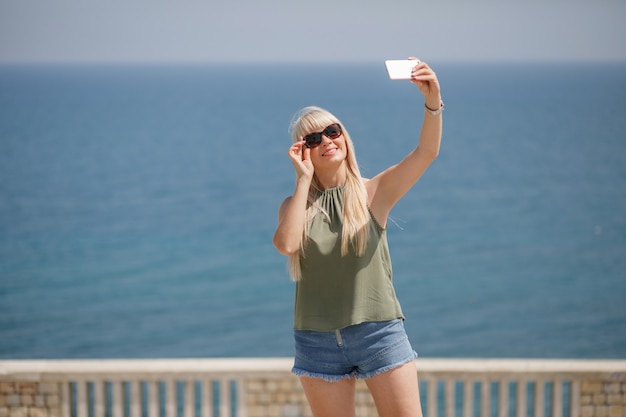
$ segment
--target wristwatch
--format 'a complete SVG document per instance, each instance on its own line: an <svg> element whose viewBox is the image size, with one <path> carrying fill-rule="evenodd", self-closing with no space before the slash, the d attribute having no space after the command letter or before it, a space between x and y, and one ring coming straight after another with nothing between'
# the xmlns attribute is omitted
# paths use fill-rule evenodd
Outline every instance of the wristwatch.
<svg viewBox="0 0 626 417"><path fill-rule="evenodd" d="M440 107L437 109L433 109L429 108L425 103L425 110L430 114L434 116L441 114L444 109L444 104L442 100L440 103Z"/></svg>

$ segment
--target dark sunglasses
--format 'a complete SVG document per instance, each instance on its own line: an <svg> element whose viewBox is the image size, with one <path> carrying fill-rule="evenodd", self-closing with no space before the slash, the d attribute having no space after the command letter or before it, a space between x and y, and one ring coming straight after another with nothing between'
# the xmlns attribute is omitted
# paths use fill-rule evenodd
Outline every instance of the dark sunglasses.
<svg viewBox="0 0 626 417"><path fill-rule="evenodd" d="M310 148L314 148L318 146L322 143L322 134L330 139L336 139L342 134L342 130L340 125L335 123L328 126L321 132L310 133L304 137L306 147Z"/></svg>

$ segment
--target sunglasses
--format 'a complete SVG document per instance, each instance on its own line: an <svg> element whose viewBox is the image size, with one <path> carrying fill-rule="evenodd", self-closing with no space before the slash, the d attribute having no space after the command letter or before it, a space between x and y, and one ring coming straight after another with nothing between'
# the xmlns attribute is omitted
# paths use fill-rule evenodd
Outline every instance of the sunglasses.
<svg viewBox="0 0 626 417"><path fill-rule="evenodd" d="M305 146L312 149L318 146L322 143L323 138L322 137L323 135L331 139L336 139L342 134L342 130L340 124L332 124L328 126L321 132L310 133L304 137Z"/></svg>

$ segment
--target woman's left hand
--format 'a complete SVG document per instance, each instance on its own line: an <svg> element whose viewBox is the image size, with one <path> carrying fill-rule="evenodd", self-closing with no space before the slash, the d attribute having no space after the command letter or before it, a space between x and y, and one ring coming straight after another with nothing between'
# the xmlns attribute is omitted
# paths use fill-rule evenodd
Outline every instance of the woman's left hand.
<svg viewBox="0 0 626 417"><path fill-rule="evenodd" d="M417 86L422 94L425 95L426 105L431 108L439 108L441 101L441 96L439 83L435 72L424 62L417 61L418 63L413 69L411 75L411 82ZM411 60L418 60L414 57L410 57Z"/></svg>

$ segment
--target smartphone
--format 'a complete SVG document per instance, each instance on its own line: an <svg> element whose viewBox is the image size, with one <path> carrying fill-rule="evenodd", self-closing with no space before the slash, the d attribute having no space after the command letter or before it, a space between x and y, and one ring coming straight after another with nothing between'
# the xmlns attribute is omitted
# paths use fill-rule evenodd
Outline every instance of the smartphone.
<svg viewBox="0 0 626 417"><path fill-rule="evenodd" d="M411 73L413 68L421 62L418 60L410 60L386 60L385 63L388 74L391 80L407 80L411 78Z"/></svg>

